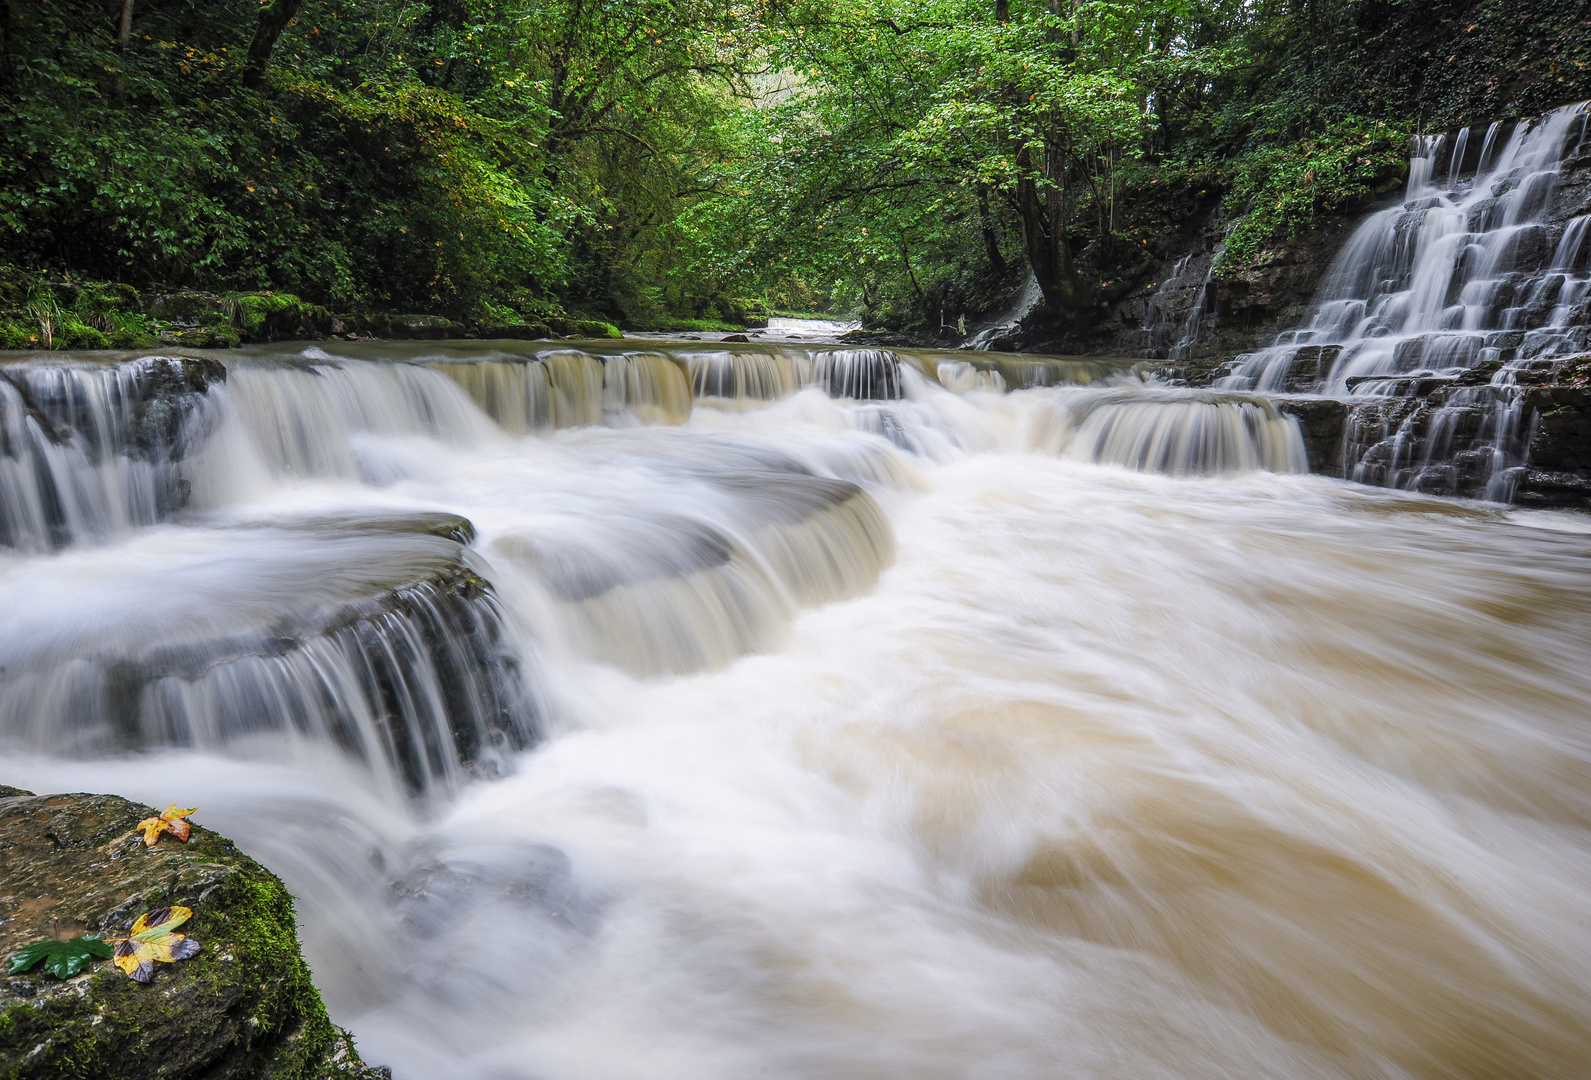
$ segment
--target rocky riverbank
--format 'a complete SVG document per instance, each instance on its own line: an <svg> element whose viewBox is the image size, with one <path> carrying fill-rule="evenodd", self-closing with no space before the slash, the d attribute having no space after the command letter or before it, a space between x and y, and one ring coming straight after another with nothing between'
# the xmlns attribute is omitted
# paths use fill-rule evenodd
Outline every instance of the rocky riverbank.
<svg viewBox="0 0 1591 1080"><path fill-rule="evenodd" d="M135 825L158 811L112 795L74 794L42 795L0 786L0 954L8 957L35 941L84 935L123 937L134 920L148 910L181 904L194 912L181 931L201 944L195 958L159 965L148 985L133 981L107 959L64 981L41 967L0 978L0 1077L4 1080L125 1080L206 1078L294 1080L390 1080L390 1070L364 1065L347 1032L331 1023L299 950L291 898L281 881L221 836L195 825L186 845L166 836L149 848Z"/></svg>

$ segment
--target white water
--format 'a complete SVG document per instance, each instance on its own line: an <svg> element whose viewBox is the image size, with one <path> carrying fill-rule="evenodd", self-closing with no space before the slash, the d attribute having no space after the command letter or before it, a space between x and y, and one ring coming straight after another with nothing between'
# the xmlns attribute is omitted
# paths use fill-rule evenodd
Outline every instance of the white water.
<svg viewBox="0 0 1591 1080"><path fill-rule="evenodd" d="M770 340L811 341L831 340L862 326L859 320L832 320L805 318L770 317L763 337Z"/></svg>
<svg viewBox="0 0 1591 1080"><path fill-rule="evenodd" d="M595 412L613 426L510 435L475 408L485 385L430 368L323 362L311 369L235 365L217 404L226 411L185 518L49 554L0 554L0 705L26 672L69 673L90 658L268 632L290 611L305 624L457 550L451 542L370 526L441 509L475 522L472 562L493 581L543 743L498 753L499 780L437 775L417 800L377 753L352 757L314 727L142 736L141 768L116 768L125 751L13 711L0 731L0 781L40 790L112 790L159 806L178 800L281 874L297 895L305 949L336 1020L353 1028L364 1056L413 1078L1376 1077L1569 1077L1591 1070L1591 734L1591 540L1582 517L1429 500L1296 474L1297 427L1253 398L1116 385L954 395L901 366L896 400L840 402L811 387L772 400L700 399L681 426L642 426L621 407Z"/></svg>
<svg viewBox="0 0 1591 1080"><path fill-rule="evenodd" d="M1434 168L1447 136L1423 136L1413 140L1404 203L1370 215L1343 245L1317 292L1308 325L1283 332L1271 346L1240 357L1216 386L1265 392L1301 391L1384 400L1356 403L1357 422L1349 424L1363 436L1385 419L1384 398L1430 398L1431 409L1403 409L1401 424L1380 423L1380 437L1344 447L1355 480L1438 494L1461 494L1511 502L1527 463L1532 417L1527 416L1519 384L1586 349L1591 340L1584 303L1591 277L1581 253L1590 218L1574 181L1558 196L1567 169L1578 166L1588 137L1591 102L1582 102L1518 123L1505 139L1496 123L1488 130L1473 176L1463 175L1469 130L1454 139L1445 175ZM1486 364L1490 374L1476 385L1453 385L1455 378Z"/></svg>
<svg viewBox="0 0 1591 1080"><path fill-rule="evenodd" d="M1244 357L1228 385L1265 390L1282 389L1302 346L1330 346L1330 361L1312 377L1317 389L1338 394L1353 389L1348 379L1451 372L1500 358L1519 363L1574 351L1578 340L1564 322L1565 305L1546 302L1544 293L1576 288L1575 262L1586 228L1582 217L1558 228L1542 221L1565 160L1573 159L1586 138L1591 104L1580 103L1519 124L1501 148L1493 152L1491 135L1476 176L1460 182L1464 137L1446 177L1432 178L1432 167L1442 139L1425 136L1412 149L1405 203L1370 216L1343 246L1318 292L1309 326L1283 333L1274 346Z"/></svg>

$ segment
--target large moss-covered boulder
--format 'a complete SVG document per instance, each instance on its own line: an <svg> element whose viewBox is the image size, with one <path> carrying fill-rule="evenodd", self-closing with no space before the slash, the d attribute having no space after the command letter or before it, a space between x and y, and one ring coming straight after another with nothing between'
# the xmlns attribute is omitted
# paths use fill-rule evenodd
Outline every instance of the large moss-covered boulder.
<svg viewBox="0 0 1591 1080"><path fill-rule="evenodd" d="M267 342L281 340L320 339L331 333L333 320L325 308L304 301L289 293L264 292L239 294L233 298L233 320L244 340L250 342Z"/></svg>
<svg viewBox="0 0 1591 1080"><path fill-rule="evenodd" d="M414 314L357 313L339 316L338 321L347 332L379 338L434 340L465 337L466 329L463 325L441 316Z"/></svg>
<svg viewBox="0 0 1591 1080"><path fill-rule="evenodd" d="M147 986L133 981L107 960L66 981L35 969L0 979L0 1080L126 1080L208 1078L219 1080L375 1080L390 1074L361 1063L346 1032L331 1024L298 947L291 897L278 879L223 837L195 825L186 846L166 836L149 848L134 825L158 811L111 795L72 794L39 796L0 786L0 956L7 958L35 940L93 934L119 938L141 913L177 904L195 912L180 930L199 942L202 950L191 960L160 964Z"/></svg>

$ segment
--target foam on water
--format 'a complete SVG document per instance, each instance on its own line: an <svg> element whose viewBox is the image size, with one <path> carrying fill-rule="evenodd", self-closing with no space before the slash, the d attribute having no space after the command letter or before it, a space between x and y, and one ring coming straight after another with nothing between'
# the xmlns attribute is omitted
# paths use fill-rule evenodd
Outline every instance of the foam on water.
<svg viewBox="0 0 1591 1080"><path fill-rule="evenodd" d="M0 728L0 780L40 790L112 790L162 806L176 799L280 873L297 896L306 952L335 1019L353 1028L365 1057L409 1078L736 1080L745 1077L1549 1077L1577 1075L1591 1059L1591 750L1583 715L1591 690L1591 549L1577 516L1512 513L1297 475L1297 426L1249 394L1157 390L1139 382L954 393L912 363L840 388L894 387L893 395L841 400L810 376L751 407L696 405L682 423L645 425L605 394L651 361L541 360L586 426L542 424L523 390L489 390L429 354L388 366L350 357L233 365L224 396L227 474L249 479L171 523L58 554L0 552L0 602L28 616L0 627L0 698L99 659L269 637L291 612L331 611L315 655L276 646L283 686L400 645L425 616L410 602L385 632L339 647L340 611L460 560L490 586L497 639L523 699L477 698L534 721L537 748L496 747L495 779L425 778L417 800L403 770L306 725L236 737L97 742L21 707ZM404 526L442 510L474 522L472 548ZM446 671L410 664L402 676L417 694L455 692ZM166 678L217 689L220 680L172 670Z"/></svg>

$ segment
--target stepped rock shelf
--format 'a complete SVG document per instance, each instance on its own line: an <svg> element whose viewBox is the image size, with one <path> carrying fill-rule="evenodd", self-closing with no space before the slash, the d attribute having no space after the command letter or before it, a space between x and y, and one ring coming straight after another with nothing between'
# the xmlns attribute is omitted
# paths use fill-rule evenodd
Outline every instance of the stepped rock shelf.
<svg viewBox="0 0 1591 1080"><path fill-rule="evenodd" d="M196 825L186 845L165 840L148 848L135 824L157 811L111 795L75 794L39 795L0 786L0 953L8 957L25 945L51 936L58 922L62 938L82 934L118 937L145 910L172 905L192 907L194 916L182 929L202 945L197 957L162 965L147 986L132 981L107 960L66 981L44 974L42 967L0 979L0 1077L10 1080L193 1078L328 1080L390 1080L389 1070L364 1065L346 1032L331 1023L298 948L291 898L280 881L225 838Z"/></svg>
<svg viewBox="0 0 1591 1080"><path fill-rule="evenodd" d="M1546 506L1584 506L1591 491L1585 448L1587 371L1591 342L1591 101L1516 122L1501 122L1413 140L1403 198L1369 216L1348 235L1327 269L1303 321L1262 346L1214 368L1195 359L1200 337L1215 338L1205 323L1223 319L1220 290L1206 283L1170 357L1182 363L1189 382L1268 395L1310 395L1333 403L1281 404L1307 422L1312 469L1378 486Z"/></svg>

